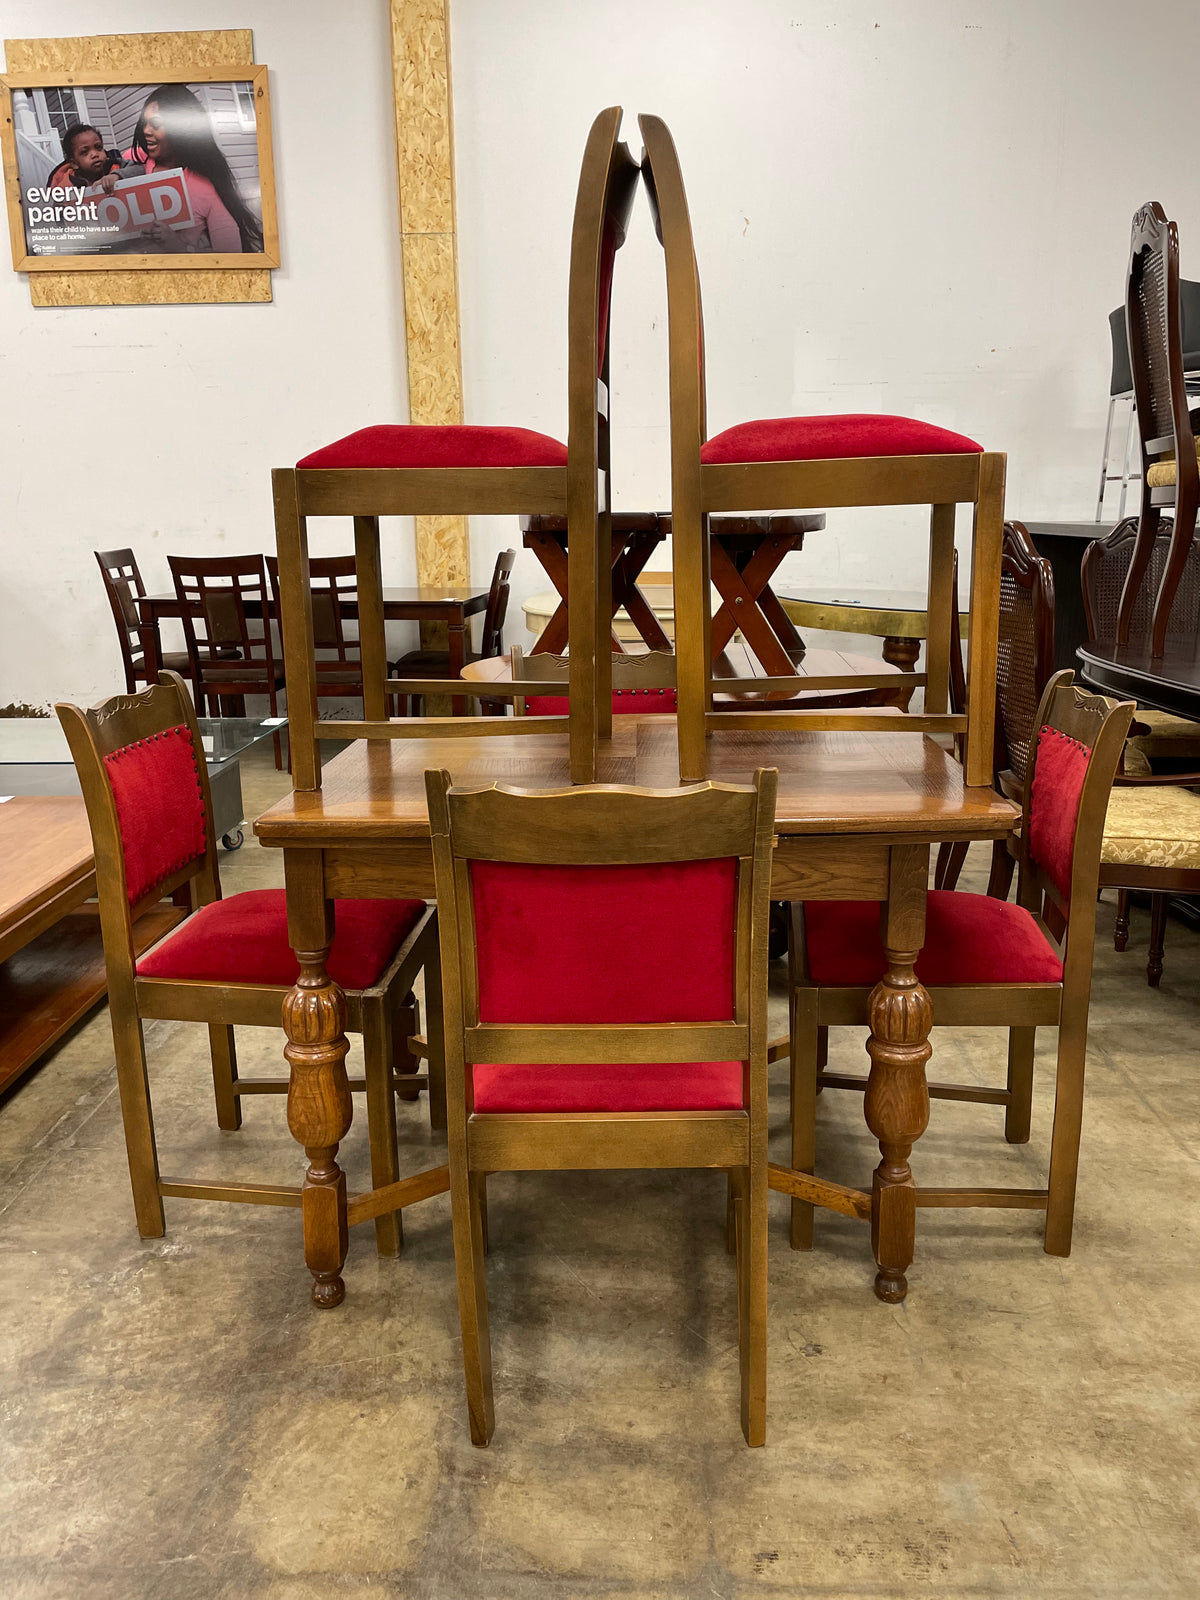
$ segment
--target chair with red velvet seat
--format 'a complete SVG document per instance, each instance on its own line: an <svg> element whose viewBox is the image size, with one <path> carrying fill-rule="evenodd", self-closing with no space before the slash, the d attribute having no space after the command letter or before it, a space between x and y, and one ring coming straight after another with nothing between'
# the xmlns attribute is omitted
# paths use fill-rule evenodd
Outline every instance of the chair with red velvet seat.
<svg viewBox="0 0 1200 1600"><path fill-rule="evenodd" d="M1004 1089L934 1084L928 1091L934 1097L1006 1106L1005 1138L1012 1144L1029 1140L1036 1027L1058 1025L1056 1096L1048 1188L1042 1189L917 1189L917 1206L1007 1206L1046 1210L1045 1250L1063 1256L1070 1250L1082 1109L1097 887L1106 806L1134 708L1076 689L1069 671L1052 677L1038 707L1024 783L1018 903L957 891L932 891L928 894L924 942L915 969L929 996L937 1026L1001 1026L1009 1028L1008 1081ZM878 931L879 905L871 902L813 902L792 908L792 1166L802 1172L814 1171L816 1094L825 1087L865 1090L867 1080L827 1072L821 1037L829 1025L867 1025L869 994L887 966ZM812 1241L812 1205L792 1201L792 1248L808 1248ZM1049 922L1066 928L1061 942L1052 938Z"/></svg>
<svg viewBox="0 0 1200 1600"><path fill-rule="evenodd" d="M737 1261L742 1425L748 1444L762 1444L765 1433L767 1127L766 1032L767 911L777 774L759 771L753 787L714 785L660 792L613 786L535 793L496 786L454 789L446 771L425 774L445 977L447 1100L452 1216L471 1439L484 1446L493 1434L493 1410L483 1236L486 1174L501 1171L709 1167L729 1173ZM652 962L630 955L651 949Z"/></svg>
<svg viewBox="0 0 1200 1600"><path fill-rule="evenodd" d="M675 714L677 708L675 654L663 651L650 651L637 654L625 653L611 656L612 712L617 715ZM520 646L514 645L511 651L512 680L544 683L546 692L517 698L513 706L517 715L548 716L565 714L568 702L569 657L537 652L526 657Z"/></svg>
<svg viewBox="0 0 1200 1600"><path fill-rule="evenodd" d="M991 782L997 617L1005 458L950 430L906 417L861 415L773 418L743 423L707 439L703 331L699 278L682 174L671 134L659 117L639 117L644 143L642 166L665 255L668 300L676 646L678 660L680 779L691 782L706 776L705 734L715 729L826 728L896 731L896 719L881 710L755 710L742 713L714 712L710 641L712 621L707 520L709 513L927 503L931 512L926 670L902 680L925 689L925 713L907 718L904 727L915 732L964 733L967 783L987 787ZM974 505L968 701L965 716L949 711L955 506L961 502ZM820 689L821 677L765 678L739 687L791 688L795 692Z"/></svg>
<svg viewBox="0 0 1200 1600"><path fill-rule="evenodd" d="M574 782L594 780L597 735L610 727L606 647L598 656L596 644L608 638L612 570L597 554L610 548L608 333L613 266L637 187L637 165L617 140L622 113L618 106L600 113L590 130L580 175L572 234L568 304L568 443L522 428L461 425L370 426L305 455L294 467L273 473L295 787L300 791L320 788L319 740L330 736L316 726L312 635L304 611L308 591L306 517L354 515L366 717L361 724L339 725L338 737L388 738L428 736L431 724L450 734L546 732L537 722L505 727L495 717L387 720L386 695L443 694L445 684L434 678L388 678L385 649L380 568L379 517L384 515L503 514L566 514L569 526L572 663L571 771ZM502 686L489 684L486 697L508 697Z"/></svg>
<svg viewBox="0 0 1200 1600"><path fill-rule="evenodd" d="M143 1018L208 1023L218 1127L233 1131L241 1125L241 1096L250 1093L286 1093L288 1080L241 1079L236 1068L234 1025L281 1028L282 1004L301 967L290 946L283 890L257 890L221 898L207 767L193 708L178 675L164 672L156 685L135 696L119 696L87 711L65 703L57 707L77 768L91 826L120 1098L138 1228L142 1237L162 1237L164 1195L300 1207L301 1189L254 1183L195 1182L160 1176L142 1031ZM409 1041L417 1026L412 983L425 970L431 1091L441 1096L440 983L435 910L420 900L350 900L337 903L337 933L328 966L346 993L348 1029L363 1034L366 1089L373 1189L398 1182L394 1096L427 1081L410 1071ZM135 963L130 928L142 909L166 896L186 897L192 914ZM399 1211L375 1217L379 1253L397 1254L402 1238Z"/></svg>

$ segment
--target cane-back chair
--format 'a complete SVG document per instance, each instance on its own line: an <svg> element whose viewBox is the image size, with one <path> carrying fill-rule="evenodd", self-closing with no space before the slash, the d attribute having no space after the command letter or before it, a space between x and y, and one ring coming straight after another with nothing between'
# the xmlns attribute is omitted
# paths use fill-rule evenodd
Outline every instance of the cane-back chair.
<svg viewBox="0 0 1200 1600"><path fill-rule="evenodd" d="M336 737L384 738L446 734L513 733L513 726L496 717L388 720L386 696L443 694L445 684L435 678L389 679L386 666L378 520L381 515L506 514L566 514L568 519L571 652L571 769L573 782L594 779L597 735L611 728L608 678L611 569L597 554L609 548L609 313L615 252L622 243L637 183L637 165L617 138L622 112L614 106L595 118L585 149L574 216L568 299L568 443L523 428L440 425L369 426L309 453L293 468L275 470L273 481L288 679L295 788L308 791L320 786L319 739L334 737L316 725L315 666L308 613L306 517L353 514L366 708L363 723L339 724ZM455 692L483 698L511 698L512 688L490 683L484 694L464 683ZM519 732L554 732L560 724L530 719Z"/></svg>
<svg viewBox="0 0 1200 1600"><path fill-rule="evenodd" d="M128 693L136 694L139 684L155 684L161 670L175 671L188 678L192 672L192 663L187 652L163 652L157 624L151 620L143 620L137 602L147 594L133 549L122 549L94 552L116 626Z"/></svg>
<svg viewBox="0 0 1200 1600"><path fill-rule="evenodd" d="M502 637L509 599L511 574L516 558L515 549L501 551L497 556L483 618L479 651L467 657L468 662L494 659L503 652ZM452 674L449 649L420 649L404 655L389 666L389 675L401 678L450 679ZM401 714L408 714L409 696L400 696Z"/></svg>
<svg viewBox="0 0 1200 1600"><path fill-rule="evenodd" d="M237 1072L234 1026L280 1027L284 1000L301 967L291 949L283 890L252 890L222 899L207 766L193 708L178 674L163 673L157 686L84 710L65 702L56 707L75 761L91 827L120 1100L138 1230L143 1238L163 1236L165 1196L301 1207L302 1189L266 1183L197 1181L160 1174L142 1029L144 1018L203 1022L208 1025L218 1128L232 1132L241 1126L243 1095L288 1092L288 1079L242 1079ZM375 1189L398 1182L394 1096L429 1083L439 1103L430 1107L434 1121L443 1116L436 911L421 900L339 900L330 972L346 992L347 1028L363 1035L365 1077L350 1086L366 1090L372 1182ZM183 893L191 911L174 931L135 961L130 927L141 911L162 898ZM417 1030L413 983L424 969L429 1012L429 1079L412 1072L409 1042ZM375 1216L379 1253L397 1254L402 1237L399 1211Z"/></svg>
<svg viewBox="0 0 1200 1600"><path fill-rule="evenodd" d="M243 715L246 695L266 696L272 717L278 716L278 695L285 683L283 665L275 647L271 622L271 594L263 555L206 558L169 556L168 561L181 610L189 657L200 698L214 715ZM276 767L282 766L280 734L276 732L274 739Z"/></svg>
<svg viewBox="0 0 1200 1600"><path fill-rule="evenodd" d="M1058 1026L1056 1097L1048 1186L1040 1189L917 1189L916 1205L1046 1209L1045 1250L1063 1256L1070 1251L1081 1124L1098 874L1106 804L1133 708L1075 688L1070 671L1051 678L1038 705L1024 783L1018 904L960 891L932 891L928 894L925 941L915 966L932 1004L934 1026L1004 1026L1010 1031L1006 1088L930 1084L930 1097L1005 1106L1005 1139L1023 1144L1029 1140L1036 1027ZM813 902L795 907L792 934L792 1168L814 1171L816 1095L821 1088L865 1090L867 1079L828 1072L826 1029L831 1025L867 1025L869 992L887 968L879 933L879 905L868 902ZM792 1201L792 1248L811 1247L813 1218L809 1202Z"/></svg>
<svg viewBox="0 0 1200 1600"><path fill-rule="evenodd" d="M1200 462L1188 408L1180 306L1178 233L1157 201L1141 207L1133 219L1126 299L1126 320L1138 423L1142 472L1142 499L1137 536L1121 597L1115 634L1118 645L1129 645L1139 593L1146 582L1159 533L1163 507L1175 507L1168 553L1155 593L1149 634L1152 658L1162 658L1172 626L1172 609L1189 560L1200 502Z"/></svg>
<svg viewBox="0 0 1200 1600"><path fill-rule="evenodd" d="M777 774L759 771L753 787L713 785L661 792L609 786L539 793L502 788L456 789L445 771L425 774L444 970L449 1158L455 1252L471 1437L480 1446L492 1437L493 1409L483 1238L486 1174L500 1171L696 1167L729 1173L737 1259L742 1426L748 1444L762 1444L765 1434L767 1126L766 1027L767 910Z"/></svg>
<svg viewBox="0 0 1200 1600"><path fill-rule="evenodd" d="M667 127L658 117L642 116L643 169L665 255L668 300L676 649L679 660L679 745L682 780L698 780L706 774L705 735L715 728L836 728L895 731L896 719L883 710L713 712L712 697L722 687L711 674L711 606L708 514L857 505L931 504L927 668L900 681L925 690L925 712L907 719L905 729L934 733L966 732L966 782L986 787L991 781L997 620L996 589L1000 563L1005 459L960 434L910 418L861 415L762 419L707 437L701 296L691 226L678 156ZM974 506L968 707L965 718L949 711L955 505L964 502ZM821 678L766 678L738 686L819 690ZM880 687L896 688L896 677L880 677ZM870 678L860 678L854 687L871 688Z"/></svg>

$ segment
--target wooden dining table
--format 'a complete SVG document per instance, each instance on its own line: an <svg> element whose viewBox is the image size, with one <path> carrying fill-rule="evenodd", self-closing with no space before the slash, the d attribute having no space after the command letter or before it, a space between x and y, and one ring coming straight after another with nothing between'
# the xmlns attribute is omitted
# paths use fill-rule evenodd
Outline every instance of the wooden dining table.
<svg viewBox="0 0 1200 1600"><path fill-rule="evenodd" d="M967 788L961 766L931 738L917 733L728 731L710 735L710 779L745 784L759 768L775 767L779 775L771 896L781 900L878 900L888 968L871 996L870 1077L864 1100L865 1120L881 1151L869 1191L838 1185L773 1165L770 1183L780 1191L870 1221L878 1297L902 1301L914 1249L916 1208L922 1201L908 1159L928 1120L927 1064L932 1016L929 998L914 972L923 940L930 848L943 841L996 840L1011 834L1018 812L991 790ZM321 789L296 791L260 816L254 827L262 845L283 850L290 936L301 971L282 1008L290 1073L289 1125L307 1160L302 1209L305 1249L316 1304L339 1302L349 1226L447 1189L446 1167L420 1172L387 1188L349 1197L336 1154L353 1118L346 1077L345 1006L326 969L338 897L433 897L434 877L424 785L425 769L447 769L457 785L511 784L529 790L569 785L568 732L556 726L535 739L510 736L357 740L325 766ZM677 721L669 716L615 718L612 737L601 742L597 781L669 789L678 785Z"/></svg>

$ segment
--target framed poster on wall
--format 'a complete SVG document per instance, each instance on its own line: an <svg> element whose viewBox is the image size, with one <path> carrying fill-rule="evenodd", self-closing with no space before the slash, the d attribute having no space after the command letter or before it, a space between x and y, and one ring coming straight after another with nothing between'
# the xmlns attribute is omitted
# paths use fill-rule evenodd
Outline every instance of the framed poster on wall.
<svg viewBox="0 0 1200 1600"><path fill-rule="evenodd" d="M14 263L17 271L107 271L279 266L266 66L248 66L219 71L195 71L160 82L146 81L148 74L109 72L100 75L12 73L0 77L0 104L5 192Z"/></svg>

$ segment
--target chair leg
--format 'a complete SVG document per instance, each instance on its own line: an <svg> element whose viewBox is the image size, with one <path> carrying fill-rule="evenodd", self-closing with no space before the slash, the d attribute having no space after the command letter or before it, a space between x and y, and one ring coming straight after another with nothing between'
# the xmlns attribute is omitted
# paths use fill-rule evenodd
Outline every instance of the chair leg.
<svg viewBox="0 0 1200 1600"><path fill-rule="evenodd" d="M1008 1068L1007 1087L1011 1098L1006 1108L1005 1123L1005 1138L1009 1143L1020 1144L1027 1143L1030 1137L1036 1027L1014 1026L1009 1031Z"/></svg>
<svg viewBox="0 0 1200 1600"><path fill-rule="evenodd" d="M451 1192L453 1235L465 1379L472 1442L480 1447L488 1445L495 1429L483 1227L476 1176L456 1162L451 1166Z"/></svg>
<svg viewBox="0 0 1200 1600"><path fill-rule="evenodd" d="M1082 1120L1087 1032L1087 998L1082 1005L1068 1008L1065 1001L1059 1027L1056 1088L1044 1247L1047 1253L1062 1256L1070 1255Z"/></svg>
<svg viewBox="0 0 1200 1600"><path fill-rule="evenodd" d="M727 1175L727 1195L725 1229L725 1245L728 1254L736 1255L737 1247L737 1216L736 1187L733 1172L729 1171Z"/></svg>
<svg viewBox="0 0 1200 1600"><path fill-rule="evenodd" d="M1118 895L1116 920L1114 930L1114 950L1119 953L1126 951L1130 928L1131 891L1127 889L1118 889Z"/></svg>
<svg viewBox="0 0 1200 1600"><path fill-rule="evenodd" d="M479 1215L484 1255L491 1255L486 1183L487 1174L482 1172L473 1174L474 1196Z"/></svg>
<svg viewBox="0 0 1200 1600"><path fill-rule="evenodd" d="M409 1047L409 1042L419 1031L416 998L410 993L395 1009L392 1028L392 1062L394 1072L403 1076L412 1075L416 1062ZM397 1085L395 1092L401 1100L409 1102L417 1101L422 1087L418 1084Z"/></svg>
<svg viewBox="0 0 1200 1600"><path fill-rule="evenodd" d="M989 897L1007 901L1011 888L1015 865L1015 861L1004 840L995 840L993 844L991 868L986 892Z"/></svg>
<svg viewBox="0 0 1200 1600"><path fill-rule="evenodd" d="M827 1055L828 1029L818 1027L818 991L810 987L793 990L792 1007L790 1094L791 1139L791 1166L798 1171L810 1174L815 1172L815 1107L818 1065L822 1055ZM793 1198L790 1203L790 1241L792 1250L812 1249L814 1226L814 1206L809 1202Z"/></svg>
<svg viewBox="0 0 1200 1600"><path fill-rule="evenodd" d="M956 887L967 854L968 844L964 842L944 842L938 849L935 870L935 888L942 890L952 890Z"/></svg>
<svg viewBox="0 0 1200 1600"><path fill-rule="evenodd" d="M396 1137L395 1093L393 1083L393 1019L387 1003L381 999L363 1000L362 1015L364 1061L372 1188L379 1188L398 1181L399 1171ZM402 1213L397 1210L377 1217L375 1223L377 1250L380 1256L394 1257L400 1254L403 1243Z"/></svg>
<svg viewBox="0 0 1200 1600"><path fill-rule="evenodd" d="M139 1235L143 1238L157 1238L165 1235L165 1217L158 1187L159 1176L143 1036L141 1022L131 1001L110 991L110 1011L122 1118L129 1171Z"/></svg>
<svg viewBox="0 0 1200 1600"><path fill-rule="evenodd" d="M240 1098L233 1089L238 1079L233 1026L209 1023L208 1027L218 1127L225 1131L237 1131L242 1122Z"/></svg>
<svg viewBox="0 0 1200 1600"><path fill-rule="evenodd" d="M736 1201L739 1347L741 1390L741 1422L747 1445L758 1446L765 1444L766 1396L767 1249L767 1192L764 1163L761 1181L755 1182L750 1169L738 1168L735 1183Z"/></svg>
<svg viewBox="0 0 1200 1600"><path fill-rule="evenodd" d="M1164 965L1164 951L1167 913L1169 897L1165 892L1154 892L1151 898L1151 914L1147 972L1147 984L1152 987L1159 987Z"/></svg>
<svg viewBox="0 0 1200 1600"><path fill-rule="evenodd" d="M430 1124L432 1131L445 1130L447 1126L444 1025L443 1016L441 959L436 919L433 925L424 967L425 1017L428 1053L429 1105Z"/></svg>

